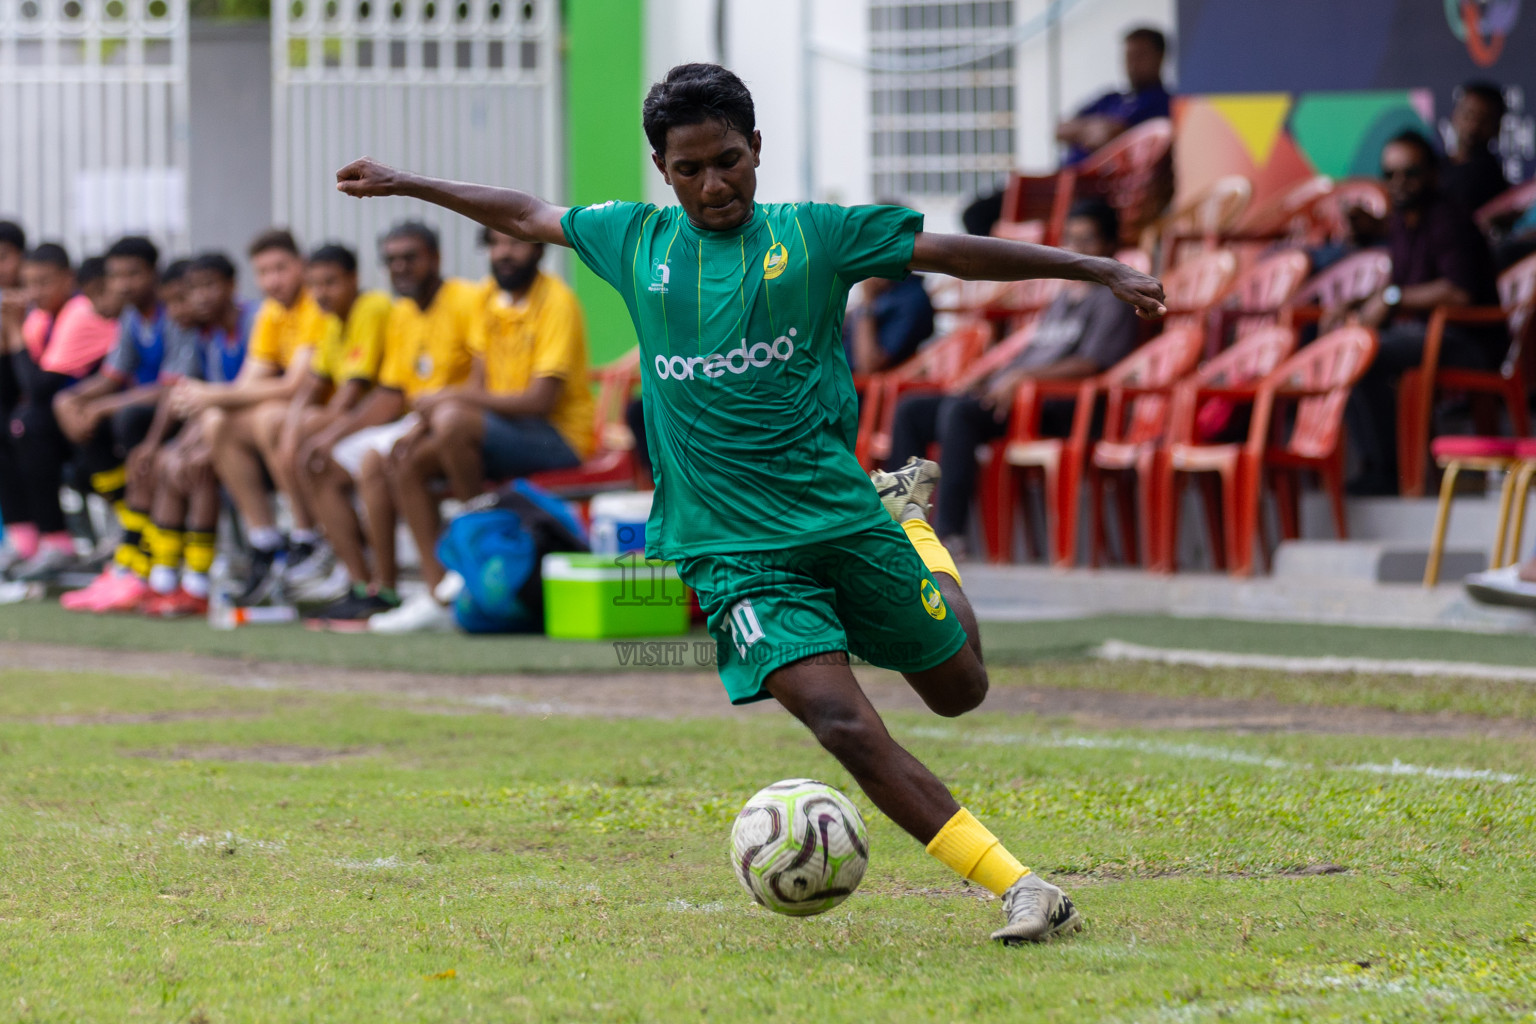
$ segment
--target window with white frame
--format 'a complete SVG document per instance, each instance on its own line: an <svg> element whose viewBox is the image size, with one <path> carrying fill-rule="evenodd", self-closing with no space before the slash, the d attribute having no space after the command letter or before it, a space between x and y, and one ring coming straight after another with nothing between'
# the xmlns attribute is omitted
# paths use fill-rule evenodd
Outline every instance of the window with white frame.
<svg viewBox="0 0 1536 1024"><path fill-rule="evenodd" d="M872 184L875 197L965 198L1000 187L1014 163L1014 50L1011 41L1014 13L1012 0L976 0L917 3L869 0L872 125Z"/></svg>

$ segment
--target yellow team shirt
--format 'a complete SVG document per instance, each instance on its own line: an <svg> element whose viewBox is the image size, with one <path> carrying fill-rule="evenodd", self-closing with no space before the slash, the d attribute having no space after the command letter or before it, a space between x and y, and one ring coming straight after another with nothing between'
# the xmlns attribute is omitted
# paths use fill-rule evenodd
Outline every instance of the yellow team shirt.
<svg viewBox="0 0 1536 1024"><path fill-rule="evenodd" d="M447 279L442 283L427 310L422 311L412 299L402 297L394 300L385 329L384 352L378 380L379 385L403 392L408 401L419 395L462 383L467 379L471 368L470 337L483 331L485 304L480 286L462 279Z"/></svg>
<svg viewBox="0 0 1536 1024"><path fill-rule="evenodd" d="M298 350L307 347L317 347L327 334L327 315L305 289L301 291L293 306L287 308L272 298L266 298L258 309L248 346L247 357L286 370Z"/></svg>
<svg viewBox="0 0 1536 1024"><path fill-rule="evenodd" d="M562 280L541 272L537 275L522 304L514 304L509 294L498 289L488 306L485 328L472 339L473 352L484 361L486 388L491 393L514 393L526 390L536 377L555 377L564 382L558 400L548 419L575 453L585 460L594 444L594 403L589 384L587 345L583 312L575 294Z"/></svg>
<svg viewBox="0 0 1536 1024"><path fill-rule="evenodd" d="M361 380L371 384L377 378L384 349L385 331L394 301L385 292L371 291L357 295L344 323L334 315L327 315L327 328L325 336L315 349L311 364L311 372L338 387L352 380Z"/></svg>

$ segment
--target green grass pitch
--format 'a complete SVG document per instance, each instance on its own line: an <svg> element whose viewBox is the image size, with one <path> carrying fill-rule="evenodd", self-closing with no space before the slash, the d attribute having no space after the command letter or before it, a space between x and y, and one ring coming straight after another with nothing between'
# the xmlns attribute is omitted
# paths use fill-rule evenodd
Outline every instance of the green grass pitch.
<svg viewBox="0 0 1536 1024"><path fill-rule="evenodd" d="M357 694L236 690L194 680L0 670L0 1021L116 1022L689 1020L944 1021L1532 1020L1536 1004L1536 742L1518 739L1102 731L1030 716L893 716L892 727L1022 859L1068 884L1089 925L1081 937L1040 947L1004 949L987 942L999 904L957 880L881 817L787 715L671 721L492 715L468 705ZM751 903L727 866L730 820L762 784L807 774L849 791L871 825L871 865L861 890L835 911L809 920L777 917ZM1452 684L1307 680L1264 689L1283 700L1536 717L1524 687L1479 686L1462 699ZM1015 671L1014 682L1143 692L1248 692L1251 676L1063 663Z"/></svg>

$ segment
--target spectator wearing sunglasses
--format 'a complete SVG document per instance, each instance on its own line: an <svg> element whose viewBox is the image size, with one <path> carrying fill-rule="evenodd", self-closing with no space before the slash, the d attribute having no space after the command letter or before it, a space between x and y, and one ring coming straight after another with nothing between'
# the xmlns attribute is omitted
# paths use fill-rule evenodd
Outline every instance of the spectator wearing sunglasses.
<svg viewBox="0 0 1536 1024"><path fill-rule="evenodd" d="M1422 363L1428 317L1436 306L1497 305L1494 265L1488 244L1463 207L1441 189L1437 175L1438 157L1427 137L1409 130L1392 138L1383 149L1380 166L1393 205L1385 227L1393 265L1390 284L1351 311L1331 310L1324 323L1342 322L1346 314L1379 331L1381 344L1377 358L1351 396L1347 422L1360 459L1360 471L1349 487L1356 494L1395 494L1397 490L1396 438L1396 385L1403 372ZM1449 325L1446 329L1440 356L1441 366L1488 370L1497 366L1508 340L1504 329Z"/></svg>

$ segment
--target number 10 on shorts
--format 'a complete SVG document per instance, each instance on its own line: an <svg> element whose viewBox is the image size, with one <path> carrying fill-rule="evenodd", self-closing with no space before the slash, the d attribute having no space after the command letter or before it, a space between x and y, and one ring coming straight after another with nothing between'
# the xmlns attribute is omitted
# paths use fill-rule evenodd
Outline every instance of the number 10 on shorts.
<svg viewBox="0 0 1536 1024"><path fill-rule="evenodd" d="M742 599L730 608L727 621L734 643L741 657L746 658L750 646L763 637L764 633L750 599Z"/></svg>

